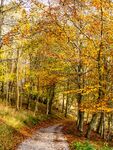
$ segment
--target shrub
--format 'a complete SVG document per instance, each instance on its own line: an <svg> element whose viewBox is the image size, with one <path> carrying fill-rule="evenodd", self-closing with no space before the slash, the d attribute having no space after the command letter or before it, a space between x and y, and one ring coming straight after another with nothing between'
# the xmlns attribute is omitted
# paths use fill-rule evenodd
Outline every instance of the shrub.
<svg viewBox="0 0 113 150"><path fill-rule="evenodd" d="M95 150L95 149L90 143L86 141L85 143L77 142L72 144L74 145L72 146L74 150Z"/></svg>
<svg viewBox="0 0 113 150"><path fill-rule="evenodd" d="M29 117L27 119L23 121L26 125L36 125L39 121L39 119L35 117L31 116L27 116Z"/></svg>
<svg viewBox="0 0 113 150"><path fill-rule="evenodd" d="M113 150L113 148L110 147L106 144L104 147L100 148L100 150Z"/></svg>

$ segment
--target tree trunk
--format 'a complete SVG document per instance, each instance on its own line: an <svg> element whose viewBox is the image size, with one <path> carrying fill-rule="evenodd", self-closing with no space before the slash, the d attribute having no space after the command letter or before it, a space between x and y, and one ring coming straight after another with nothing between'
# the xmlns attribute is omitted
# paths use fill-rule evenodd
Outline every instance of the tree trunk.
<svg viewBox="0 0 113 150"><path fill-rule="evenodd" d="M32 56L30 52L29 56L30 66L30 73L29 78L30 86L29 90L30 90L28 94L27 108L29 110L30 110L31 100L32 86L32 74L31 73L33 68L32 63Z"/></svg>
<svg viewBox="0 0 113 150"><path fill-rule="evenodd" d="M65 117L67 117L68 110L69 100L69 94L67 94L66 102L65 113ZM68 78L67 85L67 92L69 89L69 80Z"/></svg>
<svg viewBox="0 0 113 150"><path fill-rule="evenodd" d="M1 0L0 3L0 50L2 46L2 28L4 16L3 15L3 9L2 11L3 7L4 0Z"/></svg>
<svg viewBox="0 0 113 150"><path fill-rule="evenodd" d="M27 109L30 110L30 105L31 97L29 93L27 104Z"/></svg>
<svg viewBox="0 0 113 150"><path fill-rule="evenodd" d="M19 95L20 97L19 90L19 50L17 50L17 62L16 75L16 83L17 81L16 90L16 96L17 100L16 105L16 109L19 110L20 105L19 107L20 103Z"/></svg>
<svg viewBox="0 0 113 150"><path fill-rule="evenodd" d="M36 116L36 114L38 111L38 100L36 98L35 107L34 116Z"/></svg>
<svg viewBox="0 0 113 150"><path fill-rule="evenodd" d="M87 114L87 120L86 121L88 125L89 119L89 115L90 115L88 111Z"/></svg>
<svg viewBox="0 0 113 150"><path fill-rule="evenodd" d="M98 94L98 102L100 102L102 98L104 93L103 92L102 78L101 65L102 67L101 60L102 60L101 57L101 53L103 49L103 0L100 0L100 23L101 21L100 30L100 41L98 55L97 59L98 63L98 67L97 65L98 69L98 83L99 87ZM97 117L98 115L95 113L93 116L88 128L86 136L88 139L90 137L90 133L93 128L94 125Z"/></svg>
<svg viewBox="0 0 113 150"><path fill-rule="evenodd" d="M48 116L49 112L49 99L47 99L47 106L46 113Z"/></svg>
<svg viewBox="0 0 113 150"><path fill-rule="evenodd" d="M82 134L83 130L84 120L84 112L80 110L79 109L78 116L78 129Z"/></svg>
<svg viewBox="0 0 113 150"><path fill-rule="evenodd" d="M105 137L105 113L103 112L101 112L101 114L98 124L97 129L97 133L99 133L104 139Z"/></svg>
<svg viewBox="0 0 113 150"><path fill-rule="evenodd" d="M78 95L78 115L77 126L78 130L82 133L83 131L84 117L84 112L80 110L82 109L80 108L81 106L82 96L80 92Z"/></svg>
<svg viewBox="0 0 113 150"><path fill-rule="evenodd" d="M4 82L2 80L1 84L2 82L1 89L1 96L3 102L4 96Z"/></svg>
<svg viewBox="0 0 113 150"><path fill-rule="evenodd" d="M67 94L66 104L65 111L65 117L67 117L68 112L68 108L69 98L69 94Z"/></svg>
<svg viewBox="0 0 113 150"><path fill-rule="evenodd" d="M105 139L105 112L103 112L103 121L102 125L103 123L103 127L102 130L103 128L102 133L102 138Z"/></svg>
<svg viewBox="0 0 113 150"><path fill-rule="evenodd" d="M49 96L47 104L47 115L50 114L51 114L53 101L54 100L55 90L55 84L53 84L50 88L49 92Z"/></svg>
<svg viewBox="0 0 113 150"><path fill-rule="evenodd" d="M22 83L21 81L21 86L20 91L21 95L20 96L20 109L22 109L23 101L23 95L22 97L23 87Z"/></svg>
<svg viewBox="0 0 113 150"><path fill-rule="evenodd" d="M89 124L88 129L86 135L86 136L89 140L90 137L91 131L93 129L96 122L97 117L98 117L97 113L96 113L94 114L93 114L92 118Z"/></svg>
<svg viewBox="0 0 113 150"><path fill-rule="evenodd" d="M65 97L63 93L62 104L62 114L64 111L64 105Z"/></svg>
<svg viewBox="0 0 113 150"><path fill-rule="evenodd" d="M96 130L98 134L101 134L102 122L102 114L101 112L100 116L97 127L97 130Z"/></svg>
<svg viewBox="0 0 113 150"><path fill-rule="evenodd" d="M9 99L9 82L7 80L6 87L6 105L8 105Z"/></svg>

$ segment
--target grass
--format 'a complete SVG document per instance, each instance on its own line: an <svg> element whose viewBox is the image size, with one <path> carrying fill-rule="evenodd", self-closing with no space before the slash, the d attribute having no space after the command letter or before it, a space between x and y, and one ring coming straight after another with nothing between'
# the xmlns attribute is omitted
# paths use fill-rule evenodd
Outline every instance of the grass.
<svg viewBox="0 0 113 150"><path fill-rule="evenodd" d="M71 145L71 149L74 150L113 150L113 148L109 147L108 145L104 144L104 146L100 148L99 146L99 148L94 145L88 141L84 141L86 142L73 142Z"/></svg>
<svg viewBox="0 0 113 150"><path fill-rule="evenodd" d="M14 145L16 145L16 143L20 143L16 140L20 140L19 134L20 136L25 134L25 136L27 136L28 132L24 131L26 130L30 130L29 128L34 126L35 125L40 122L48 119L48 118L45 114L41 113L40 113L36 116L33 115L35 114L31 111L22 110L18 111L17 111L13 108L6 106L1 102L0 103L0 150L12 150L14 149ZM23 131L24 128L25 130ZM41 107L43 107L42 105Z"/></svg>
<svg viewBox="0 0 113 150"><path fill-rule="evenodd" d="M94 150L96 149L92 146L94 145L92 145L88 142L87 141L83 143L79 142L74 142L72 145L73 150Z"/></svg>
<svg viewBox="0 0 113 150"><path fill-rule="evenodd" d="M11 148L13 143L11 142L14 141L13 136L13 132L14 132L13 128L12 128L9 126L3 123L3 124L0 125L0 150L10 150Z"/></svg>
<svg viewBox="0 0 113 150"><path fill-rule="evenodd" d="M68 120L70 121L65 122L64 126L63 131L68 140L69 144L71 145L71 149L73 150L77 150L77 147L79 147L78 150L90 150L88 149L93 150L91 149L98 150L113 150L113 142L109 142L101 138L102 137L95 132L93 130L91 133L90 142L88 142L86 137L85 136L87 128L87 125L84 125L84 130L83 134L80 133L77 128L76 123L76 122L72 120Z"/></svg>

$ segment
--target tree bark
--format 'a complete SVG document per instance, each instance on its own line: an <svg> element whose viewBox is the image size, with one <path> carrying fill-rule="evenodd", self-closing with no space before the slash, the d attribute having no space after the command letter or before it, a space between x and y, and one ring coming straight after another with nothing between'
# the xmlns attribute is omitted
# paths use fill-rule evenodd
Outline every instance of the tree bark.
<svg viewBox="0 0 113 150"><path fill-rule="evenodd" d="M68 110L69 100L69 94L67 94L66 102L65 113L65 117L67 117ZM67 92L69 89L69 80L68 78L67 85Z"/></svg>
<svg viewBox="0 0 113 150"><path fill-rule="evenodd" d="M49 96L47 104L47 115L52 113L52 106L54 98L55 92L55 84L54 84L50 87L49 92Z"/></svg>
<svg viewBox="0 0 113 150"><path fill-rule="evenodd" d="M36 98L35 103L35 107L34 116L36 116L36 114L38 111L38 100Z"/></svg>
<svg viewBox="0 0 113 150"><path fill-rule="evenodd" d="M62 104L62 114L64 111L64 105L65 97L63 93Z"/></svg>
<svg viewBox="0 0 113 150"><path fill-rule="evenodd" d="M17 83L16 88L16 96L17 100L16 105L16 109L19 110L20 106L20 101L19 96L20 98L19 87L19 50L17 50L17 60L16 64L17 62L16 66L17 64L16 73L16 85Z"/></svg>
<svg viewBox="0 0 113 150"><path fill-rule="evenodd" d="M102 87L103 87L102 83L102 79L101 64L102 66L101 61L101 53L103 49L103 0L100 0L100 23L101 21L100 30L100 38L99 49L97 58L98 64L97 63L98 73L98 83L99 87L98 92L98 102L100 102L102 97L103 97L103 93L104 95L103 91ZM98 115L95 113L93 116L88 128L86 136L87 137L89 138L90 137L90 133L93 128L94 125L97 117Z"/></svg>
<svg viewBox="0 0 113 150"><path fill-rule="evenodd" d="M98 116L96 112L95 114L93 114L92 118L88 127L87 134L86 132L86 136L89 140L91 132L91 131L94 127L97 117Z"/></svg>
<svg viewBox="0 0 113 150"><path fill-rule="evenodd" d="M82 134L83 130L84 120L84 112L83 112L80 110L79 109L78 116L78 129Z"/></svg>
<svg viewBox="0 0 113 150"><path fill-rule="evenodd" d="M2 46L2 31L3 19L4 19L3 14L3 10L2 12L4 0L1 0L0 5L0 50Z"/></svg>
<svg viewBox="0 0 113 150"><path fill-rule="evenodd" d="M104 140L105 138L105 113L103 112L101 112L101 114L98 124L97 129L97 133L99 133L103 138Z"/></svg>

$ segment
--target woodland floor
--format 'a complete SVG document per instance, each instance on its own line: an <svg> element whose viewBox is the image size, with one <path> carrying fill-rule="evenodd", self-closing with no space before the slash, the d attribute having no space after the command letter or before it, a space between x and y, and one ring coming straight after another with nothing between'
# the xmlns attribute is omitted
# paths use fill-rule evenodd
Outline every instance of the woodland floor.
<svg viewBox="0 0 113 150"><path fill-rule="evenodd" d="M81 137L80 133L77 130L75 121L70 120L59 119L61 118L51 119L50 117L50 119L43 121L32 127L27 127L27 126L18 131L16 129L14 132L13 137L14 140L12 148L7 150L32 150L31 145L29 142L33 143L33 146L38 144L40 147L37 148L33 147L33 150L69 150L71 143L76 142L83 142L88 140L85 137L85 132L84 133ZM112 141L109 143L108 143L99 136L99 135L94 132L92 132L90 142L92 144L98 149L107 143L110 147L113 147L113 141ZM4 122L1 120L0 120L0 124L3 124L4 126ZM85 131L86 131L87 127L87 125L84 126ZM61 146L61 148L58 147ZM69 147L68 145L69 142ZM25 147L28 146L27 148ZM48 143L50 144L47 144ZM46 148L43 148L44 147Z"/></svg>
<svg viewBox="0 0 113 150"><path fill-rule="evenodd" d="M75 120L68 118L67 119L63 117L63 114L61 114L53 113L57 115L46 116L39 114L35 119L30 112L23 111L17 112L13 109L9 107L4 107L4 105L1 105L0 110L1 108L0 115L0 150L30 150L27 148L28 149L23 149L22 146L24 145L24 141L28 140L28 142L34 138L34 135L39 136L38 139L38 145L40 140L41 142L42 143L46 142L45 147L47 146L47 142L49 139L50 147L46 150L60 150L60 148L58 149L57 148L60 144L61 145L63 146L62 150L68 150L72 142L83 142L88 140L85 137L85 133L87 130L87 123L84 127L84 131L83 135L80 134L77 129ZM99 150L103 145L107 143L110 147L113 147L113 140L109 143L101 138L99 135L92 131L91 136L90 143L94 145ZM44 149L40 147L39 149L45 150ZM68 144L66 143L69 143L69 147L67 146ZM42 110L43 110L43 105L41 109ZM42 111L43 113L44 114L46 113ZM59 125L59 124L63 126L59 126ZM45 139L45 140L42 139L46 138ZM41 131L43 130L44 132ZM67 140L64 139L66 138ZM56 148L55 147L56 144Z"/></svg>
<svg viewBox="0 0 113 150"><path fill-rule="evenodd" d="M46 128L42 128L37 131L32 137L33 138L30 138L26 140L21 144L19 146L17 149L18 150L69 150L69 147L65 137L64 136L61 131L63 127L62 125L58 124L56 125L50 126Z"/></svg>
<svg viewBox="0 0 113 150"><path fill-rule="evenodd" d="M75 121L65 120L57 119L51 120L52 119L40 123L33 128L31 129L25 129L25 128L22 130L28 134L29 132L31 136L25 136L25 133L24 136L24 140L23 138L19 145L14 148L17 150L55 150L69 150L70 148L71 143L76 142L83 142L88 140L85 137L85 132L84 132L82 136L81 135L77 130ZM91 134L90 143L93 145L98 149L100 149L104 144L108 144L111 147L113 147L113 141L112 141L109 143L101 138L100 136L93 131ZM86 131L87 129L87 125L84 126L85 131ZM69 143L69 147L68 145Z"/></svg>
<svg viewBox="0 0 113 150"><path fill-rule="evenodd" d="M84 125L84 130L85 132L81 135L79 131L77 130L76 123L75 121L68 121L64 122L64 125L63 132L68 141L68 142L70 145L74 142L79 142L83 143L84 141L88 141L88 140L85 136L87 129L88 125L86 125L88 124ZM99 149L105 145L107 145L111 147L113 147L113 139L111 142L107 142L107 141L101 138L101 136L94 131L92 131L91 134L90 139L90 143L95 146L98 150Z"/></svg>
<svg viewBox="0 0 113 150"><path fill-rule="evenodd" d="M64 125L64 121L61 119L56 118L58 119L50 119L39 123L33 127L31 128L25 127L20 130L20 132L15 132L14 137L16 138L15 141L14 145L13 146L13 150L30 150L28 149L33 150L31 149L36 150L46 150L46 149L41 148L41 147L38 149L34 148L36 147L31 148L31 146L29 146L30 142L29 144L30 140L32 143L34 139L36 136L35 142L36 142L36 145L35 146L40 143L41 140L43 144L44 142L46 143L42 146L46 146L48 139L50 144L49 146L50 146L47 150L54 150L53 147L56 145L51 143L53 142L51 141L55 141L52 143L57 143L56 146L57 148L59 144L60 145L61 145L64 147L68 147L67 144L66 140L63 135L61 131L61 129L64 127L60 125L63 123ZM60 135L62 139L59 139ZM63 140L63 143L66 143L62 145L62 142ZM24 145L28 145L27 149L26 146ZM53 148L51 149L50 149L50 147L51 147ZM38 136L38 140L36 140L37 139ZM67 149L66 149L64 150L69 150ZM52 139L51 137L52 134ZM34 145L34 143L32 144ZM56 150L58 149L54 149ZM60 150L59 148L58 150Z"/></svg>

